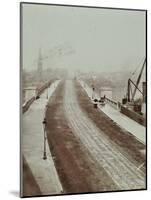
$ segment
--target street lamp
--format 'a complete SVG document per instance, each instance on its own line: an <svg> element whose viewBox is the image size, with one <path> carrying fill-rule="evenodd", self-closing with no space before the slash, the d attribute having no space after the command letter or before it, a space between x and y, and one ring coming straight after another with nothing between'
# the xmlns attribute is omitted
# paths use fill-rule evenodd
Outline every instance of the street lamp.
<svg viewBox="0 0 151 200"><path fill-rule="evenodd" d="M48 86L47 88L47 100L48 98Z"/></svg>
<svg viewBox="0 0 151 200"><path fill-rule="evenodd" d="M95 82L96 76L94 75L92 75L92 99L95 99Z"/></svg>
<svg viewBox="0 0 151 200"><path fill-rule="evenodd" d="M92 99L96 98L95 97L94 92L95 94L95 88L93 84L92 85Z"/></svg>
<svg viewBox="0 0 151 200"><path fill-rule="evenodd" d="M47 92L46 97L48 100L48 93L49 83L47 86Z"/></svg>
<svg viewBox="0 0 151 200"><path fill-rule="evenodd" d="M43 122L41 123L43 123L44 137L44 145L43 158L45 161L47 159L46 150L46 138L47 140L46 131L46 127L47 121L46 123L46 118L44 118Z"/></svg>

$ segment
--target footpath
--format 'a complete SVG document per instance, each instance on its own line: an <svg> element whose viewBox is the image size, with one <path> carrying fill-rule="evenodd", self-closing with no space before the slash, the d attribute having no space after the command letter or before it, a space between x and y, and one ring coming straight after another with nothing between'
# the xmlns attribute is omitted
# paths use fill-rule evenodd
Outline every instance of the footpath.
<svg viewBox="0 0 151 200"><path fill-rule="evenodd" d="M39 187L42 194L43 195L45 195L58 194L62 192L62 187L57 173L47 141L46 142L46 147L47 159L45 160L43 159L44 143L44 137L43 122L45 114L45 108L47 104L48 100L54 92L60 81L58 80L51 84L51 86L42 93L39 99L35 100L27 111L23 114L22 121L22 140L21 138L22 154L23 154L32 173L35 179L35 180Z"/></svg>

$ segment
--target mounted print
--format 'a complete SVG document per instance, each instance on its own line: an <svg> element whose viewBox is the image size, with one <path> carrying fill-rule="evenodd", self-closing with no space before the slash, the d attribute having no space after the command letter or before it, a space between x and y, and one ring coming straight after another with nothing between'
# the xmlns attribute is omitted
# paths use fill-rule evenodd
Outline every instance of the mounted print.
<svg viewBox="0 0 151 200"><path fill-rule="evenodd" d="M28 197L52 195L59 195L140 190L146 190L146 111L146 104L147 98L146 94L147 44L147 10L91 7L33 3L27 3L25 2L20 4L20 36L21 98L21 146L20 144L21 189L20 193L21 197Z"/></svg>

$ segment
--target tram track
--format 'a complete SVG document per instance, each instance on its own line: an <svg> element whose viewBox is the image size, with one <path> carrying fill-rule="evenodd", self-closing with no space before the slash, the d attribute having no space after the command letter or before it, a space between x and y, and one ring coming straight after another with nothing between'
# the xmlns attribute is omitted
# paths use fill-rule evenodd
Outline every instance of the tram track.
<svg viewBox="0 0 151 200"><path fill-rule="evenodd" d="M145 180L144 175L142 171L137 170L137 166L122 154L119 150L114 143L111 142L99 128L95 126L95 125L85 114L81 109L78 103L75 90L74 85L72 81L66 81L65 89L64 102L64 107L66 115L68 122L76 137L78 137L89 152L94 161L103 167L108 174L120 190L141 189L145 188Z"/></svg>

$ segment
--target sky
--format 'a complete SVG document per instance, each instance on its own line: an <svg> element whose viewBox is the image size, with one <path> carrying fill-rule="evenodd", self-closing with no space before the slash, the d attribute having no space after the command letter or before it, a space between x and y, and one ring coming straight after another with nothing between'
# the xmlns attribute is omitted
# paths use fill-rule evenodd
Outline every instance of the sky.
<svg viewBox="0 0 151 200"><path fill-rule="evenodd" d="M145 11L132 11L124 10L106 9L84 8L75 7L55 6L24 4L23 3L22 22L22 29L23 69L28 70L32 70L37 68L37 63L39 51L41 51L43 58L43 68L65 68L70 71L74 71L80 69L84 71L105 72L127 71L126 70L134 71L138 65L142 62L145 57L145 39L146 35L145 28Z"/></svg>

